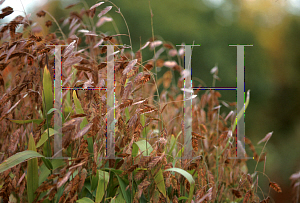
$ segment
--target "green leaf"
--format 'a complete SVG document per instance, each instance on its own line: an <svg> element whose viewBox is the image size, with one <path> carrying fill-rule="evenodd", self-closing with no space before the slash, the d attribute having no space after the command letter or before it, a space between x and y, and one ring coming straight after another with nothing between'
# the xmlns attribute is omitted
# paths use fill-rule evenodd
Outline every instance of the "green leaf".
<svg viewBox="0 0 300 203"><path fill-rule="evenodd" d="M53 170L54 170L64 165L65 165L65 161L62 159L54 159L52 160ZM70 161L70 158L69 159Z"/></svg>
<svg viewBox="0 0 300 203"><path fill-rule="evenodd" d="M77 114L84 114L84 111L79 100L75 91L73 91L73 98L75 106L75 110ZM88 147L89 153L93 154L93 139L92 137L88 138L87 139L87 135L84 135L84 137L88 142ZM88 123L88 120L84 117L80 125L80 129L82 130Z"/></svg>
<svg viewBox="0 0 300 203"><path fill-rule="evenodd" d="M94 198L96 194L96 192L92 192L91 187L91 183L89 182L85 182L84 185L87 190L89 193L89 195L93 196Z"/></svg>
<svg viewBox="0 0 300 203"><path fill-rule="evenodd" d="M94 154L94 150L93 146L94 142L93 144L93 139L94 138L90 137L86 139L88 143L88 150L90 154Z"/></svg>
<svg viewBox="0 0 300 203"><path fill-rule="evenodd" d="M116 174L117 179L118 179L122 194L126 202L127 203L127 202L131 202L131 196L129 188L127 191L126 188L128 184L128 181L126 181L120 177Z"/></svg>
<svg viewBox="0 0 300 203"><path fill-rule="evenodd" d="M42 164L40 167L39 183L40 186L48 177L51 173L51 171L47 168L45 164Z"/></svg>
<svg viewBox="0 0 300 203"><path fill-rule="evenodd" d="M50 109L53 108L53 101L52 82L53 78L52 80L49 70L47 68L47 66L44 67L43 80L43 92L42 90L43 110L44 118L46 118L46 122L44 126L44 129L46 129L51 126L50 122L53 115L51 114L47 115L47 111L48 113ZM50 157L52 153L51 150L50 144L50 140L49 140L47 145L44 145L43 150L43 154L48 157Z"/></svg>
<svg viewBox="0 0 300 203"><path fill-rule="evenodd" d="M114 197L111 201L111 203L125 203L126 202L122 194L120 187L118 187L117 193L117 197Z"/></svg>
<svg viewBox="0 0 300 203"><path fill-rule="evenodd" d="M44 144L48 139L48 129L46 129L42 135L41 136L41 137L36 146L38 148ZM49 128L49 137L51 137L53 135L58 133L58 132L51 128Z"/></svg>
<svg viewBox="0 0 300 203"><path fill-rule="evenodd" d="M177 154L177 156L178 158L182 157L182 153L184 152L184 145L179 151ZM173 166L175 166L175 164L178 159L175 158L172 163L173 163Z"/></svg>
<svg viewBox="0 0 300 203"><path fill-rule="evenodd" d="M45 114L47 111L48 113L50 109L53 108L53 100L52 83L52 79L49 71L45 65L43 77L43 97L42 95L43 103L43 107ZM49 122L51 121L52 115L44 115L47 116L48 123Z"/></svg>
<svg viewBox="0 0 300 203"><path fill-rule="evenodd" d="M132 152L132 157L136 157L138 153L139 149L139 147L138 146L134 144L132 150L131 154Z"/></svg>
<svg viewBox="0 0 300 203"><path fill-rule="evenodd" d="M50 174L51 172L46 166L45 164L42 164L40 168L39 183L40 186L47 178ZM51 161L51 162L53 169L54 170L64 165L65 165L65 161L62 159L54 159L52 160Z"/></svg>
<svg viewBox="0 0 300 203"><path fill-rule="evenodd" d="M140 149L143 154L143 156L148 156L153 150L152 146L151 145L150 143L145 140L141 140L136 142L133 144L133 149L136 153L137 146ZM133 152L132 153L133 155Z"/></svg>
<svg viewBox="0 0 300 203"><path fill-rule="evenodd" d="M111 168L105 168L102 170L108 170L113 172L118 175L122 174L123 172L123 170Z"/></svg>
<svg viewBox="0 0 300 203"><path fill-rule="evenodd" d="M71 96L70 91L68 91L66 95L66 100L64 100L64 105L65 105L64 109L64 113L67 115L72 111L71 98L70 100Z"/></svg>
<svg viewBox="0 0 300 203"><path fill-rule="evenodd" d="M184 170L179 168L171 168L164 171L173 171L178 173L182 175L189 181L190 185L190 190L189 194L188 203L191 203L193 197L193 193L195 185L195 182L191 174Z"/></svg>
<svg viewBox="0 0 300 203"><path fill-rule="evenodd" d="M54 200L55 203L59 203L59 201L64 192L65 187L63 186L59 188L55 196L55 202ZM49 203L51 203L50 200Z"/></svg>
<svg viewBox="0 0 300 203"><path fill-rule="evenodd" d="M184 147L182 147L177 154L177 157L182 157L182 155L184 151Z"/></svg>
<svg viewBox="0 0 300 203"><path fill-rule="evenodd" d="M91 184L91 191L94 191L97 187L99 180L99 173L98 170L96 176L93 176Z"/></svg>
<svg viewBox="0 0 300 203"><path fill-rule="evenodd" d="M247 91L247 96L245 104L245 109L241 109L237 116L236 122L234 122L234 124L232 128L232 131L233 133L236 127L237 123L244 114L244 113L246 110L248 106L250 99L250 90Z"/></svg>
<svg viewBox="0 0 300 203"><path fill-rule="evenodd" d="M49 170L53 170L53 167L51 161L43 157L41 158L45 165Z"/></svg>
<svg viewBox="0 0 300 203"><path fill-rule="evenodd" d="M162 172L161 168L155 176L154 179L159 191L163 194L164 197L166 197L166 191L165 187L164 178Z"/></svg>
<svg viewBox="0 0 300 203"><path fill-rule="evenodd" d="M51 108L47 113L48 116L50 114L54 111L58 111L59 115L60 113L61 119L63 117L62 112L55 108Z"/></svg>
<svg viewBox="0 0 300 203"><path fill-rule="evenodd" d="M169 152L167 153L171 156L169 157L173 157L171 155L173 150L174 150L176 144L176 140L177 140L173 134L170 139L170 145L171 147Z"/></svg>
<svg viewBox="0 0 300 203"><path fill-rule="evenodd" d="M98 169L99 175L99 177L97 189L95 201L96 203L100 203L104 196L105 191L107 190L107 186L109 181L109 173L105 171L99 170Z"/></svg>
<svg viewBox="0 0 300 203"><path fill-rule="evenodd" d="M75 110L77 114L84 114L84 111L78 98L75 91L73 91L73 98L75 106ZM88 123L87 119L84 116L84 118L80 125L80 129L84 128Z"/></svg>
<svg viewBox="0 0 300 203"><path fill-rule="evenodd" d="M22 124L33 123L31 122L38 124L39 124L45 119L37 119L23 120L17 120L9 119L10 121L18 124Z"/></svg>
<svg viewBox="0 0 300 203"><path fill-rule="evenodd" d="M178 201L183 200L187 200L188 198L184 196L182 196L178 198Z"/></svg>
<svg viewBox="0 0 300 203"><path fill-rule="evenodd" d="M139 200L139 203L148 203L147 199L146 198L143 193L142 194ZM165 202L169 202L171 201L167 201Z"/></svg>
<svg viewBox="0 0 300 203"><path fill-rule="evenodd" d="M161 195L159 191L157 190L156 189L153 193L151 198L153 199L153 202L159 202L160 197Z"/></svg>
<svg viewBox="0 0 300 203"><path fill-rule="evenodd" d="M143 126L145 126L145 116L146 115L142 114L140 116L140 121Z"/></svg>
<svg viewBox="0 0 300 203"><path fill-rule="evenodd" d="M126 122L130 119L130 115L128 107L126 108L125 108Z"/></svg>
<svg viewBox="0 0 300 203"><path fill-rule="evenodd" d="M30 150L28 150L21 152L17 153L14 155L3 161L4 162L0 164L0 173L1 173L27 160L28 159L30 159L40 157L44 157L44 156L34 151Z"/></svg>
<svg viewBox="0 0 300 203"><path fill-rule="evenodd" d="M188 180L190 184L194 184L195 182L191 174L184 170L179 168L171 168L169 169L164 170L167 171L171 171L176 172L182 175Z"/></svg>
<svg viewBox="0 0 300 203"><path fill-rule="evenodd" d="M51 108L47 113L48 116L50 114L54 111L58 109L55 108Z"/></svg>
<svg viewBox="0 0 300 203"><path fill-rule="evenodd" d="M93 201L89 198L85 197L83 198L82 198L76 201L76 202L81 203L94 203L94 201Z"/></svg>
<svg viewBox="0 0 300 203"><path fill-rule="evenodd" d="M31 203L32 203L35 197L34 193L38 187L38 179L39 181L38 172L38 162L37 158L34 158L28 161L27 170L27 188L28 202ZM31 132L29 139L28 150L36 151L35 142L32 134Z"/></svg>

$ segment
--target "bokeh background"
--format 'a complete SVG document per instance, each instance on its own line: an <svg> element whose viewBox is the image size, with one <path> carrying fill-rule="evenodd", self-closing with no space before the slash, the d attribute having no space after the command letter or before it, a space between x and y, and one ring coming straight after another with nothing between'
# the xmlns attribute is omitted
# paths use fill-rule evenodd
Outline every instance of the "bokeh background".
<svg viewBox="0 0 300 203"><path fill-rule="evenodd" d="M183 42L187 44L202 44L192 50L192 74L194 87L199 85L199 78L207 86L212 86L213 77L209 72L214 66L218 65L220 82L217 80L215 85L221 87L236 87L236 48L227 46L231 44L253 44L253 47L245 47L245 90L251 89L250 103L246 112L245 121L245 129L246 135L255 145L258 152L262 150L263 145L256 145L268 132L274 132L266 147L267 157L265 168L265 172L271 180L277 182L282 188L283 192L279 194L271 192L270 196L277 202L290 202L291 196L291 184L289 177L300 169L300 58L300 0L195 0L163 0L110 0L119 7L126 21L113 8L106 16L114 18L112 22L108 22L95 30L109 35L118 34L128 34L127 25L130 32L134 53L152 37L152 31L158 39L178 46ZM62 21L68 16L71 11L64 8L70 4L80 2L73 7L79 14L82 8L88 9L97 2L93 0L81 1L6 0L0 7L12 6L16 12L0 21L4 23L23 13L25 9L27 15L31 14L30 18L36 18L35 13L42 9L47 10L62 25ZM221 91L223 101L236 101L235 91ZM265 193L269 192L267 176L259 175L259 185ZM249 173L253 173L256 164L255 160L248 160ZM97 8L96 15L104 8L113 4L108 2ZM144 51L143 57L149 59L153 57L153 52ZM131 44L127 36L121 36L123 44ZM163 67L158 70L158 78L169 68ZM51 29L59 35L58 27L54 24ZM258 170L263 171L263 161L258 166ZM62 26L63 31L68 32L68 26ZM176 58L168 58L165 52L166 59L176 60ZM44 31L48 28L41 24ZM45 15L49 20L53 20L49 16ZM226 106L220 109L226 111ZM150 10L152 10L152 23ZM98 21L96 16L94 24ZM251 151L247 151L251 156Z"/></svg>

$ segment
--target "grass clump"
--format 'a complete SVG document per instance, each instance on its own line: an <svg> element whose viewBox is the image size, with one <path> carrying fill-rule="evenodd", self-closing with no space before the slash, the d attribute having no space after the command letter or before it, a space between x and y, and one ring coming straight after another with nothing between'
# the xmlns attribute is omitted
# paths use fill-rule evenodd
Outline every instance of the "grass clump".
<svg viewBox="0 0 300 203"><path fill-rule="evenodd" d="M234 142L235 130L235 103L226 104L231 113L225 115L220 113L220 92L212 90L205 91L200 97L193 98L192 145L193 159L184 159L184 104L182 87L184 88L184 68L179 64L183 64L184 51L181 47L178 51L172 44L159 40L153 36L136 52L132 53L132 46L115 46L114 54L115 72L115 109L107 109L107 94L105 90L107 82L107 47L98 45L111 45L122 44L121 34L107 36L95 28L113 20L105 15L114 7L123 16L119 8L107 0L107 7L101 10L99 20L94 27L93 19L103 2L85 9L80 13L73 11L64 23L69 25L69 33L65 34L57 21L51 16L52 20L47 20L44 25L48 27L57 25L61 38L54 32L46 33L41 24L35 27L33 22L24 16L19 16L9 23L2 25L0 33L1 40L0 57L0 116L1 151L0 158L0 194L2 202L172 202L268 202L270 197L259 190L258 181L259 172L249 173L246 164L246 160L228 159L235 156L235 146ZM53 107L54 72L55 58L49 44L67 45L62 48L62 83L63 87L62 96L62 154L65 159L52 159L54 148L53 135L57 133L54 129L54 115L56 111ZM115 156L120 159L106 159L106 124L107 112L115 111ZM257 163L265 160L265 154L258 155L250 140L245 141L250 147ZM147 60L142 59L142 51L149 49L154 52L154 58ZM162 77L158 78L157 67L167 69ZM270 187L280 193L280 187L275 183L270 181ZM45 17L49 12L39 11L37 17ZM162 55L166 52L170 60L164 60ZM183 76L175 81L175 74ZM10 7L1 12L11 12ZM263 200L258 194L263 193Z"/></svg>

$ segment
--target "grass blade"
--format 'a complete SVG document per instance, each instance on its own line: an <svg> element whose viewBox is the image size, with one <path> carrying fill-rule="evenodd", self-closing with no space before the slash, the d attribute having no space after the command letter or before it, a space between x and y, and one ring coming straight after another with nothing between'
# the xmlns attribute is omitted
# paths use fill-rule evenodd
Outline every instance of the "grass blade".
<svg viewBox="0 0 300 203"><path fill-rule="evenodd" d="M73 97L75 106L75 110L77 114L84 114L84 111L78 98L75 91L73 91ZM80 129L84 128L88 123L87 119L86 118L85 116L84 118L80 125Z"/></svg>
<svg viewBox="0 0 300 203"><path fill-rule="evenodd" d="M31 122L38 124L39 124L45 119L37 119L23 120L17 120L9 119L10 121L15 123L22 124L33 123Z"/></svg>
<svg viewBox="0 0 300 203"><path fill-rule="evenodd" d="M247 96L245 104L245 109L241 109L237 116L236 122L234 122L234 124L232 128L232 131L233 133L236 127L237 123L244 114L244 113L246 110L248 106L250 99L250 90L247 91Z"/></svg>
<svg viewBox="0 0 300 203"><path fill-rule="evenodd" d="M153 150L152 145L151 147L150 143L145 140L142 140L138 141L133 144L133 149L134 147L133 151L136 151L138 146L139 150L140 149L143 154L143 156L148 156Z"/></svg>
<svg viewBox="0 0 300 203"><path fill-rule="evenodd" d="M171 168L164 171L173 171L178 173L182 175L189 181L190 185L190 190L189 194L188 203L191 203L193 197L193 193L195 185L195 181L192 176L191 174L184 170L179 168Z"/></svg>
<svg viewBox="0 0 300 203"><path fill-rule="evenodd" d="M154 176L155 182L159 191L162 193L165 198L166 198L166 191L165 187L164 178L162 172L161 168L156 175L155 174L155 178Z"/></svg>
<svg viewBox="0 0 300 203"><path fill-rule="evenodd" d="M47 66L44 67L43 80L43 89L42 93L43 105L43 110L44 118L46 118L46 122L44 126L44 129L49 129L50 125L51 117L52 119L52 114L47 114L52 107L53 109L53 100L52 83L52 79L49 71L47 68ZM43 149L43 154L48 157L52 156L52 153L50 143L49 134L48 136L48 144L43 146L45 147Z"/></svg>
<svg viewBox="0 0 300 203"><path fill-rule="evenodd" d="M53 98L52 85L52 81L50 73L46 66L45 66L44 70L43 81L43 94L42 99L43 97L43 103L45 104L44 111L45 117L47 116L47 120L50 121L52 117L52 114L49 114L47 115L47 112L49 112L49 110L53 108Z"/></svg>
<svg viewBox="0 0 300 203"><path fill-rule="evenodd" d="M44 130L46 131L41 135L41 137L36 146L36 148L38 148L45 143L48 139L48 130ZM49 128L49 137L50 137L55 134L58 133L58 132L51 128Z"/></svg>
<svg viewBox="0 0 300 203"><path fill-rule="evenodd" d="M118 179L122 194L126 202L131 202L131 199L130 190L126 190L126 188L128 184L128 182L127 182L120 177L115 173L117 178Z"/></svg>
<svg viewBox="0 0 300 203"><path fill-rule="evenodd" d="M73 91L73 98L75 106L75 110L77 114L84 114L84 111L79 100L75 91ZM88 147L89 153L93 154L93 139L92 137L88 138L87 139L87 135L84 135L85 140L86 139L88 143ZM84 117L80 125L80 129L82 130L88 123L88 121L86 117Z"/></svg>
<svg viewBox="0 0 300 203"><path fill-rule="evenodd" d="M30 159L40 157L44 157L44 156L34 151L30 150L28 150L21 152L17 153L14 155L5 160L4 162L0 164L0 173L1 173L27 160L28 159Z"/></svg>
<svg viewBox="0 0 300 203"><path fill-rule="evenodd" d="M102 200L104 196L106 189L107 191L107 187L109 180L109 173L101 170L98 170L99 176L98 184L96 193L96 197L95 201L96 203L100 203Z"/></svg>
<svg viewBox="0 0 300 203"><path fill-rule="evenodd" d="M94 203L94 201L93 201L89 198L86 197L82 198L76 201L78 203Z"/></svg>
<svg viewBox="0 0 300 203"><path fill-rule="evenodd" d="M38 183L39 179L38 174L38 162L37 158L34 158L28 161L27 172L27 188L28 202L31 203L33 202L34 198L34 194L36 190L38 187ZM35 142L32 134L31 132L29 139L28 151L29 150L36 151Z"/></svg>

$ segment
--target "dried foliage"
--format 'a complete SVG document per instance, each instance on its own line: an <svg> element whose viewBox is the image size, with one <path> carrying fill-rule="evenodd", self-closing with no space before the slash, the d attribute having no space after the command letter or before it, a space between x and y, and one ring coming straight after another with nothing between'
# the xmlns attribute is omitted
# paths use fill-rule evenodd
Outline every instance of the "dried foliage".
<svg viewBox="0 0 300 203"><path fill-rule="evenodd" d="M74 10L62 23L69 26L69 34L62 33L62 38L50 32L44 37L37 27L32 27L33 22L27 17L20 16L0 27L0 137L0 163L4 163L10 157L28 149L28 135L33 131L37 152L47 157L38 160L39 174L39 187L34 193L36 202L55 199L59 202L75 202L79 199L87 197L93 201L112 202L112 200L139 202L178 202L191 191L193 202L260 202L257 191L256 174L249 174L245 166L247 160L228 159L235 155L235 132L231 132L232 125L229 121L230 116L220 115L216 109L219 104L220 93L209 89L199 98L193 98L192 146L193 156L197 159L189 160L182 158L184 140L183 89L183 77L174 82L174 73L184 75L183 61L184 49L177 50L172 44L152 38L132 56L126 47L117 47L114 54L116 95L115 120L115 160L106 158L106 117L111 108L107 109L107 95L105 89L107 81L107 67L106 46L98 46L104 44L122 44L120 34L113 36L106 36L99 31L95 32L89 31L84 24L86 19L98 16L97 27L114 19L104 16L114 8L110 6L102 7L103 2L99 2L90 8L79 13ZM54 78L54 62L53 49L48 44L69 45L62 47L62 83L65 88L62 93L63 109L62 144L63 148L62 155L69 158L63 162L46 158L54 154L53 137L49 134L54 126L53 112L49 114L50 107L45 105L46 91L51 94L43 85L44 66ZM27 162L25 161L0 173L0 198L7 203L12 195L22 202L27 202L26 178ZM163 61L163 52L156 52L155 58L145 61L142 57L142 50L147 48L152 49L159 47L175 60ZM193 185L179 173L164 170L180 167L193 177L195 184ZM157 80L153 73L155 67L165 67L166 71L163 76ZM246 140L257 162L265 160L263 155L258 156L250 140ZM43 24L48 28L43 28L44 34L56 25L54 20L48 20ZM0 18L4 18L14 11L11 7L3 8ZM270 187L276 191L282 192L278 184L270 181ZM46 12L42 10L35 14L39 17L45 17ZM17 26L23 26L23 33L16 33ZM78 98L82 111L78 107L74 98ZM65 7L71 10L76 4ZM261 202L269 202L269 196ZM262 142L271 138L269 134ZM163 91L157 91L162 84ZM235 104L228 107L234 110Z"/></svg>

